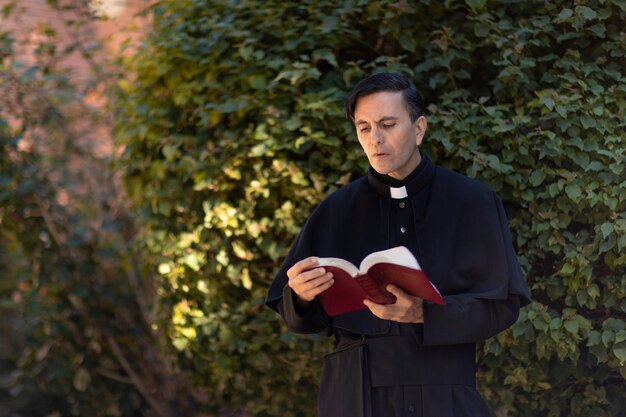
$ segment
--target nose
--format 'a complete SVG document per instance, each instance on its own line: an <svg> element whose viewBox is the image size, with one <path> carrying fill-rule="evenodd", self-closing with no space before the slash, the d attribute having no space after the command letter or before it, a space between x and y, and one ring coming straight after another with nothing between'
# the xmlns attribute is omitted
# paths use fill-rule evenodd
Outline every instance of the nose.
<svg viewBox="0 0 626 417"><path fill-rule="evenodd" d="M384 142L384 137L382 129L381 129L377 127L373 127L372 130L371 140L376 144L380 144Z"/></svg>

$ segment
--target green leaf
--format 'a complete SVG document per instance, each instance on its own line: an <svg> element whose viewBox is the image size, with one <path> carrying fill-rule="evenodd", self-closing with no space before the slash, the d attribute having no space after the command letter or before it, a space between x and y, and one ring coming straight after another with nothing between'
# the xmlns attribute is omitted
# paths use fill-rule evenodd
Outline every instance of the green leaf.
<svg viewBox="0 0 626 417"><path fill-rule="evenodd" d="M252 75L248 80L250 87L256 90L263 90L267 88L267 80L265 76L261 75Z"/></svg>
<svg viewBox="0 0 626 417"><path fill-rule="evenodd" d="M541 184L544 180L546 177L546 172L543 170L534 170L531 174L529 178L529 181L532 186L537 186Z"/></svg>
<svg viewBox="0 0 626 417"><path fill-rule="evenodd" d="M573 334L575 334L577 333L579 329L579 325L577 321L571 320L569 320L564 322L564 328L569 332Z"/></svg>
<svg viewBox="0 0 626 417"><path fill-rule="evenodd" d="M549 322L546 321L544 317L536 317L536 318L532 320L533 326L537 329L543 331L547 330L549 326Z"/></svg>
<svg viewBox="0 0 626 417"><path fill-rule="evenodd" d="M601 233L602 231L603 238L607 238L614 230L614 225L611 223L603 223L600 227Z"/></svg>
<svg viewBox="0 0 626 417"><path fill-rule="evenodd" d="M606 33L606 29L604 25L598 24L597 24L588 28L588 30L595 34L597 37L601 38L605 38Z"/></svg>
<svg viewBox="0 0 626 417"><path fill-rule="evenodd" d="M313 52L313 58L316 60L325 60L334 67L338 67L338 63L334 54L328 49L318 49Z"/></svg>
<svg viewBox="0 0 626 417"><path fill-rule="evenodd" d="M596 127L596 120L592 117L586 114L583 114L580 119L582 124L585 129Z"/></svg>
<svg viewBox="0 0 626 417"><path fill-rule="evenodd" d="M500 162L499 158L495 155L487 155L486 159L489 166L496 171L500 171L501 169Z"/></svg>
<svg viewBox="0 0 626 417"><path fill-rule="evenodd" d="M615 332L621 331L626 329L626 323L623 321L618 319L612 318L610 318L605 320L602 326L603 329L606 330L610 331Z"/></svg>
<svg viewBox="0 0 626 417"><path fill-rule="evenodd" d="M560 272L561 275L572 275L576 270L575 266L568 262L569 263L565 263L561 269Z"/></svg>
<svg viewBox="0 0 626 417"><path fill-rule="evenodd" d="M585 169L587 171L591 171L598 172L604 169L604 164L598 161L593 161L589 163Z"/></svg>
<svg viewBox="0 0 626 417"><path fill-rule="evenodd" d="M186 350L190 342L188 338L184 337L178 337L172 340L172 344L178 351L182 351Z"/></svg>
<svg viewBox="0 0 626 417"><path fill-rule="evenodd" d="M605 239L601 242L599 247L600 253L604 253L612 250L616 245L616 241L613 236L611 236L607 239Z"/></svg>
<svg viewBox="0 0 626 417"><path fill-rule="evenodd" d="M562 105L557 105L555 109L556 111L562 118L566 118L568 112L566 107Z"/></svg>
<svg viewBox="0 0 626 417"><path fill-rule="evenodd" d="M544 105L551 111L554 109L555 104L554 100L550 97L543 97L540 99L540 103Z"/></svg>
<svg viewBox="0 0 626 417"><path fill-rule="evenodd" d="M400 45L404 50L412 52L415 52L417 45L417 41L414 36L411 32L403 32L399 34L398 39Z"/></svg>
<svg viewBox="0 0 626 417"><path fill-rule="evenodd" d="M583 153L575 152L577 153L572 153L570 157L581 167L586 169L589 164L589 156L587 153Z"/></svg>
<svg viewBox="0 0 626 417"><path fill-rule="evenodd" d="M576 10L577 13L582 15L585 19L590 20L594 19L597 17L597 13L592 9L586 6L578 6L577 5Z"/></svg>
<svg viewBox="0 0 626 417"><path fill-rule="evenodd" d="M608 347L615 339L615 333L612 331L608 330L604 330L602 333L602 342L605 347Z"/></svg>
<svg viewBox="0 0 626 417"><path fill-rule="evenodd" d="M569 9L570 8L566 8L562 10L557 17L558 22L559 21L563 21L568 19L573 16L573 10Z"/></svg>
<svg viewBox="0 0 626 417"><path fill-rule="evenodd" d="M180 152L177 145L167 145L162 150L163 154L168 161L172 161L176 159L180 156Z"/></svg>
<svg viewBox="0 0 626 417"><path fill-rule="evenodd" d="M614 355L619 359L620 363L620 364L624 364L625 361L626 363L626 342L622 342L613 346L612 350Z"/></svg>
<svg viewBox="0 0 626 417"><path fill-rule="evenodd" d="M589 347L599 345L601 342L601 333L597 331L592 331L589 333L587 345Z"/></svg>
<svg viewBox="0 0 626 417"><path fill-rule="evenodd" d="M575 320L576 320L578 324L580 329L587 331L591 330L592 326L590 321L584 317L580 315L576 315Z"/></svg>
<svg viewBox="0 0 626 417"><path fill-rule="evenodd" d="M568 197L572 200L576 202L580 200L582 192L581 188L578 184L574 183L570 183L565 186L565 191Z"/></svg>
<svg viewBox="0 0 626 417"><path fill-rule="evenodd" d="M473 11L477 12L481 12L485 10L486 6L486 0L465 0L465 2Z"/></svg>

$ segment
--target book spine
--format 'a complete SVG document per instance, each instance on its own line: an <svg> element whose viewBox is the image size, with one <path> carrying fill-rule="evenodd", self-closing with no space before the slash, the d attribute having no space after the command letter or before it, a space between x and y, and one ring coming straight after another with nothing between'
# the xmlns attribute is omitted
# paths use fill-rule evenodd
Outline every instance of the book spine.
<svg viewBox="0 0 626 417"><path fill-rule="evenodd" d="M356 278L355 279L367 294L370 299L374 302L380 304L387 304L395 302L395 297L386 291L382 289L378 283L368 275L364 275Z"/></svg>

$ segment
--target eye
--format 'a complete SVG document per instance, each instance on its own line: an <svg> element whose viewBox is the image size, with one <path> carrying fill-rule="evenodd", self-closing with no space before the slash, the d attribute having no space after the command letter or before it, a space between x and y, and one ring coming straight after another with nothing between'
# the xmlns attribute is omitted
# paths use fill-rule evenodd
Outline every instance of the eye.
<svg viewBox="0 0 626 417"><path fill-rule="evenodd" d="M391 128L395 126L397 124L393 123L391 124L383 124L383 127L387 129L387 128Z"/></svg>
<svg viewBox="0 0 626 417"><path fill-rule="evenodd" d="M360 128L359 130L361 133L365 133L365 132L369 131L369 127L362 127L364 128Z"/></svg>

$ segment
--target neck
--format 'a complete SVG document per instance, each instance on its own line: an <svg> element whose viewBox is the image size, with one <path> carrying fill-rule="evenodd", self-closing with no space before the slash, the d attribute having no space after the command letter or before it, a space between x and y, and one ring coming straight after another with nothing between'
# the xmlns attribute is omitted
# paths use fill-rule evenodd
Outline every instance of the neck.
<svg viewBox="0 0 626 417"><path fill-rule="evenodd" d="M418 171L419 171L418 167L422 161L422 157L419 151L416 152L417 155L411 157L412 160L410 166L410 170L400 178L395 175L390 175L382 174L378 172L374 171L377 176L384 182L388 185L393 187L397 187L403 185L408 182L416 176Z"/></svg>
<svg viewBox="0 0 626 417"><path fill-rule="evenodd" d="M402 174L394 173L396 175L388 175L399 181L403 181L408 178L411 174L415 172L420 163L422 158L419 149L416 149L410 159L407 171Z"/></svg>

